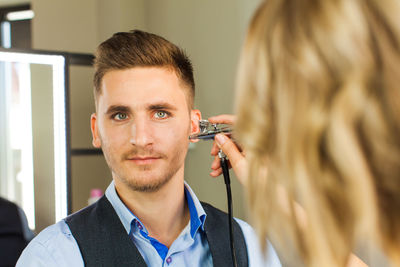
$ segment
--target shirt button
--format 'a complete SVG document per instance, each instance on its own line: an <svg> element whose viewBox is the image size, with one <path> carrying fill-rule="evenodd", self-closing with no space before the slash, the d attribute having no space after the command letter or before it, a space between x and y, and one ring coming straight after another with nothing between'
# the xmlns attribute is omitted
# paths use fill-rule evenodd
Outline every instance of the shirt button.
<svg viewBox="0 0 400 267"><path fill-rule="evenodd" d="M170 257L169 256L166 260L167 264L170 264L172 262L172 258Z"/></svg>
<svg viewBox="0 0 400 267"><path fill-rule="evenodd" d="M138 222L137 221L137 226L141 231L143 228L143 226Z"/></svg>

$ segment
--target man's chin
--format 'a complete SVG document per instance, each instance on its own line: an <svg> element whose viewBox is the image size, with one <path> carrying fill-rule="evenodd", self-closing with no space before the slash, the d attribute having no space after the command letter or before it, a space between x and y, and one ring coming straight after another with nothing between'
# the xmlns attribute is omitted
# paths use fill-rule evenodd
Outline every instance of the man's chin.
<svg viewBox="0 0 400 267"><path fill-rule="evenodd" d="M129 186L133 191L145 193L152 193L156 192L160 190L164 184L158 183L155 183L151 184L129 184Z"/></svg>
<svg viewBox="0 0 400 267"><path fill-rule="evenodd" d="M161 179L157 179L150 181L151 179L146 178L141 181L137 179L133 180L124 180L123 182L132 190L138 192L142 192L151 193L159 191L171 178L172 177L168 177Z"/></svg>

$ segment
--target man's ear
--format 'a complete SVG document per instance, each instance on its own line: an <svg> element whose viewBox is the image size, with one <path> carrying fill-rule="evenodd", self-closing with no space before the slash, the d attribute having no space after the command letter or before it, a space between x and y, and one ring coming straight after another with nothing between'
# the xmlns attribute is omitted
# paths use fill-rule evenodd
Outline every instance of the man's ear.
<svg viewBox="0 0 400 267"><path fill-rule="evenodd" d="M200 132L200 129L199 122L201 119L201 114L200 110L194 109L192 110L191 111L191 128L190 135L196 134ZM190 142L194 143L199 141L199 139L190 139Z"/></svg>
<svg viewBox="0 0 400 267"><path fill-rule="evenodd" d="M101 142L98 130L97 119L96 113L93 113L91 116L91 125L92 139L92 143L94 147L99 148L101 147Z"/></svg>

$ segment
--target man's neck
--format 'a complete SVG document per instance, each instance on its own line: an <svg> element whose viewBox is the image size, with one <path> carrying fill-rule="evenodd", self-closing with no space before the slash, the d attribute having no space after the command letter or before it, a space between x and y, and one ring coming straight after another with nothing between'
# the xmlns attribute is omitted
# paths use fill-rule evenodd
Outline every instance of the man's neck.
<svg viewBox="0 0 400 267"><path fill-rule="evenodd" d="M188 223L190 219L190 214L184 192L183 174L178 173L168 182L156 192L143 192L133 191L125 185L115 182L116 191L123 202L144 225L148 231L150 236L156 239L169 248Z"/></svg>

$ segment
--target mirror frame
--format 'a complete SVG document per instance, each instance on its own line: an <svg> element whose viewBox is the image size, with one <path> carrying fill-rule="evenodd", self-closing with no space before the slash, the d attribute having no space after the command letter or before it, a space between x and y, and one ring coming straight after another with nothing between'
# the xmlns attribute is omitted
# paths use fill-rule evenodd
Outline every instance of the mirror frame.
<svg viewBox="0 0 400 267"><path fill-rule="evenodd" d="M7 62L18 62L30 64L38 64L51 65L53 73L53 93L54 153L54 168L55 202L55 223L72 213L71 174L71 155L84 154L99 154L101 151L94 149L87 150L71 149L70 96L70 81L69 69L71 65L75 65L92 66L94 57L90 54L73 53L50 51L0 48L0 61Z"/></svg>

